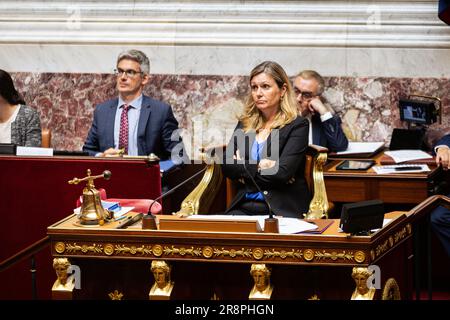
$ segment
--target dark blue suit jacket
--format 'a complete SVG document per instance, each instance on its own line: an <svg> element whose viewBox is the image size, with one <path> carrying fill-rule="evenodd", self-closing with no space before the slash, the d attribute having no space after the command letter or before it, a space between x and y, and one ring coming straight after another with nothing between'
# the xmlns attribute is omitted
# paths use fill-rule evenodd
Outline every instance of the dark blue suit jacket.
<svg viewBox="0 0 450 320"><path fill-rule="evenodd" d="M438 140L433 148L433 154L434 152L434 148L437 146L441 145L445 145L449 147L450 147L450 134L446 134L448 135L444 135L441 139Z"/></svg>
<svg viewBox="0 0 450 320"><path fill-rule="evenodd" d="M167 104L153 99L147 96L143 96L142 106L139 118L137 138L138 152L139 155L148 155L153 152L162 160L170 158L172 149L179 143L182 143L180 137L174 141L170 140L174 130L178 129L178 123L173 114L171 107ZM87 152L91 155L95 155L96 153L103 152L109 148L114 148L114 127L116 110L118 106L118 97L96 106L92 126L89 132L82 150Z"/></svg>
<svg viewBox="0 0 450 320"><path fill-rule="evenodd" d="M329 119L324 122L321 121L319 114L314 114L311 119L312 127L312 132L313 144L321 146L328 148L332 152L343 151L347 149L348 145L348 140L343 131L341 125L341 119L336 115Z"/></svg>

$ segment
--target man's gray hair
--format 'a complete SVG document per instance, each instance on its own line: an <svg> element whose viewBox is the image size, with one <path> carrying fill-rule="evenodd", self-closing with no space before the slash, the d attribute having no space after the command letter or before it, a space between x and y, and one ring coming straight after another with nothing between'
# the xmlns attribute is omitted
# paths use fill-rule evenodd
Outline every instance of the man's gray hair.
<svg viewBox="0 0 450 320"><path fill-rule="evenodd" d="M325 82L322 76L317 72L313 70L303 70L296 75L296 77L300 77L307 80L311 79L315 79L317 81L318 85L318 91L316 94L320 96L323 92L325 87Z"/></svg>
<svg viewBox="0 0 450 320"><path fill-rule="evenodd" d="M149 74L150 72L150 62L147 56L141 51L133 49L129 50L127 50L120 53L117 59L117 66L121 60L126 59L132 60L135 61L140 64L141 71L145 74Z"/></svg>

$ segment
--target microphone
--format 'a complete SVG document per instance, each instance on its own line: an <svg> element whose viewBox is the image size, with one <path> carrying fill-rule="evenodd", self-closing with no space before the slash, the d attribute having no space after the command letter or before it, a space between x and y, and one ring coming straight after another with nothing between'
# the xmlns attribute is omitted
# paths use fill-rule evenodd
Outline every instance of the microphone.
<svg viewBox="0 0 450 320"><path fill-rule="evenodd" d="M264 232L277 233L279 233L279 230L278 219L274 218L274 214L273 212L270 204L264 193L256 182L253 177L250 173L247 168L244 159L243 164L243 166L244 170L258 191L262 194L264 201L268 207L269 211L269 218L266 218L265 221Z"/></svg>
<svg viewBox="0 0 450 320"><path fill-rule="evenodd" d="M158 201L165 197L166 196L171 194L179 188L196 177L203 173L207 170L208 166L205 166L205 167L190 177L178 184L174 187L162 194L154 200L153 201L150 206L148 212L143 218L142 228L145 229L156 229L156 225L155 218L151 211L156 202L159 205Z"/></svg>

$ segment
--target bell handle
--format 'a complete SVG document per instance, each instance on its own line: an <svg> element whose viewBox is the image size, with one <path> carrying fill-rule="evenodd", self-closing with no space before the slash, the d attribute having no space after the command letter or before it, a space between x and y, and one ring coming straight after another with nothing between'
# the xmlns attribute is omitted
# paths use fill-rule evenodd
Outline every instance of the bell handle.
<svg viewBox="0 0 450 320"><path fill-rule="evenodd" d="M77 184L84 181L90 180L90 181L94 180L98 178L102 178L102 176L105 180L109 180L112 174L111 171L107 170L105 170L102 174L94 176L91 176L89 175L81 179L75 177L74 179L68 181L69 184Z"/></svg>

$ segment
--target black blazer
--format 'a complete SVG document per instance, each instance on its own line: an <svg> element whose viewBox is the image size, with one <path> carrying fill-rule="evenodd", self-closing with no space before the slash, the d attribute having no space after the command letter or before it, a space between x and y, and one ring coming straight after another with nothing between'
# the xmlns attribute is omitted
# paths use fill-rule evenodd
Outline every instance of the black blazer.
<svg viewBox="0 0 450 320"><path fill-rule="evenodd" d="M138 124L137 142L139 155L148 155L152 153L156 154L162 160L170 158L172 149L182 142L181 137L172 140L172 133L178 129L178 123L173 114L171 107L167 104L156 100L144 95ZM103 152L109 148L114 148L114 130L115 116L118 103L118 98L100 104L95 108L93 122L83 147L83 151L87 151L90 155L94 155L99 152ZM177 148L183 149L182 143Z"/></svg>
<svg viewBox="0 0 450 320"><path fill-rule="evenodd" d="M249 178L241 161L232 159L238 149L241 157L245 162L247 170L252 176L263 191L275 214L281 216L302 218L301 214L308 212L310 196L304 176L305 162L305 153L308 146L308 137L309 123L305 118L297 117L294 121L280 129L272 131L264 146L262 159L266 158L277 161L276 168L258 171L256 161L249 161L251 148L255 139L255 132L244 134L242 128L242 123L238 123L233 136L226 149L222 170L225 176L237 182L237 194L226 212L234 209L241 200L245 201L245 193L258 191ZM279 146L278 153L274 147L273 154L267 153L277 141ZM239 143L235 137L245 137L246 143ZM292 178L296 179L293 183L289 182ZM245 183L237 181L242 178Z"/></svg>

